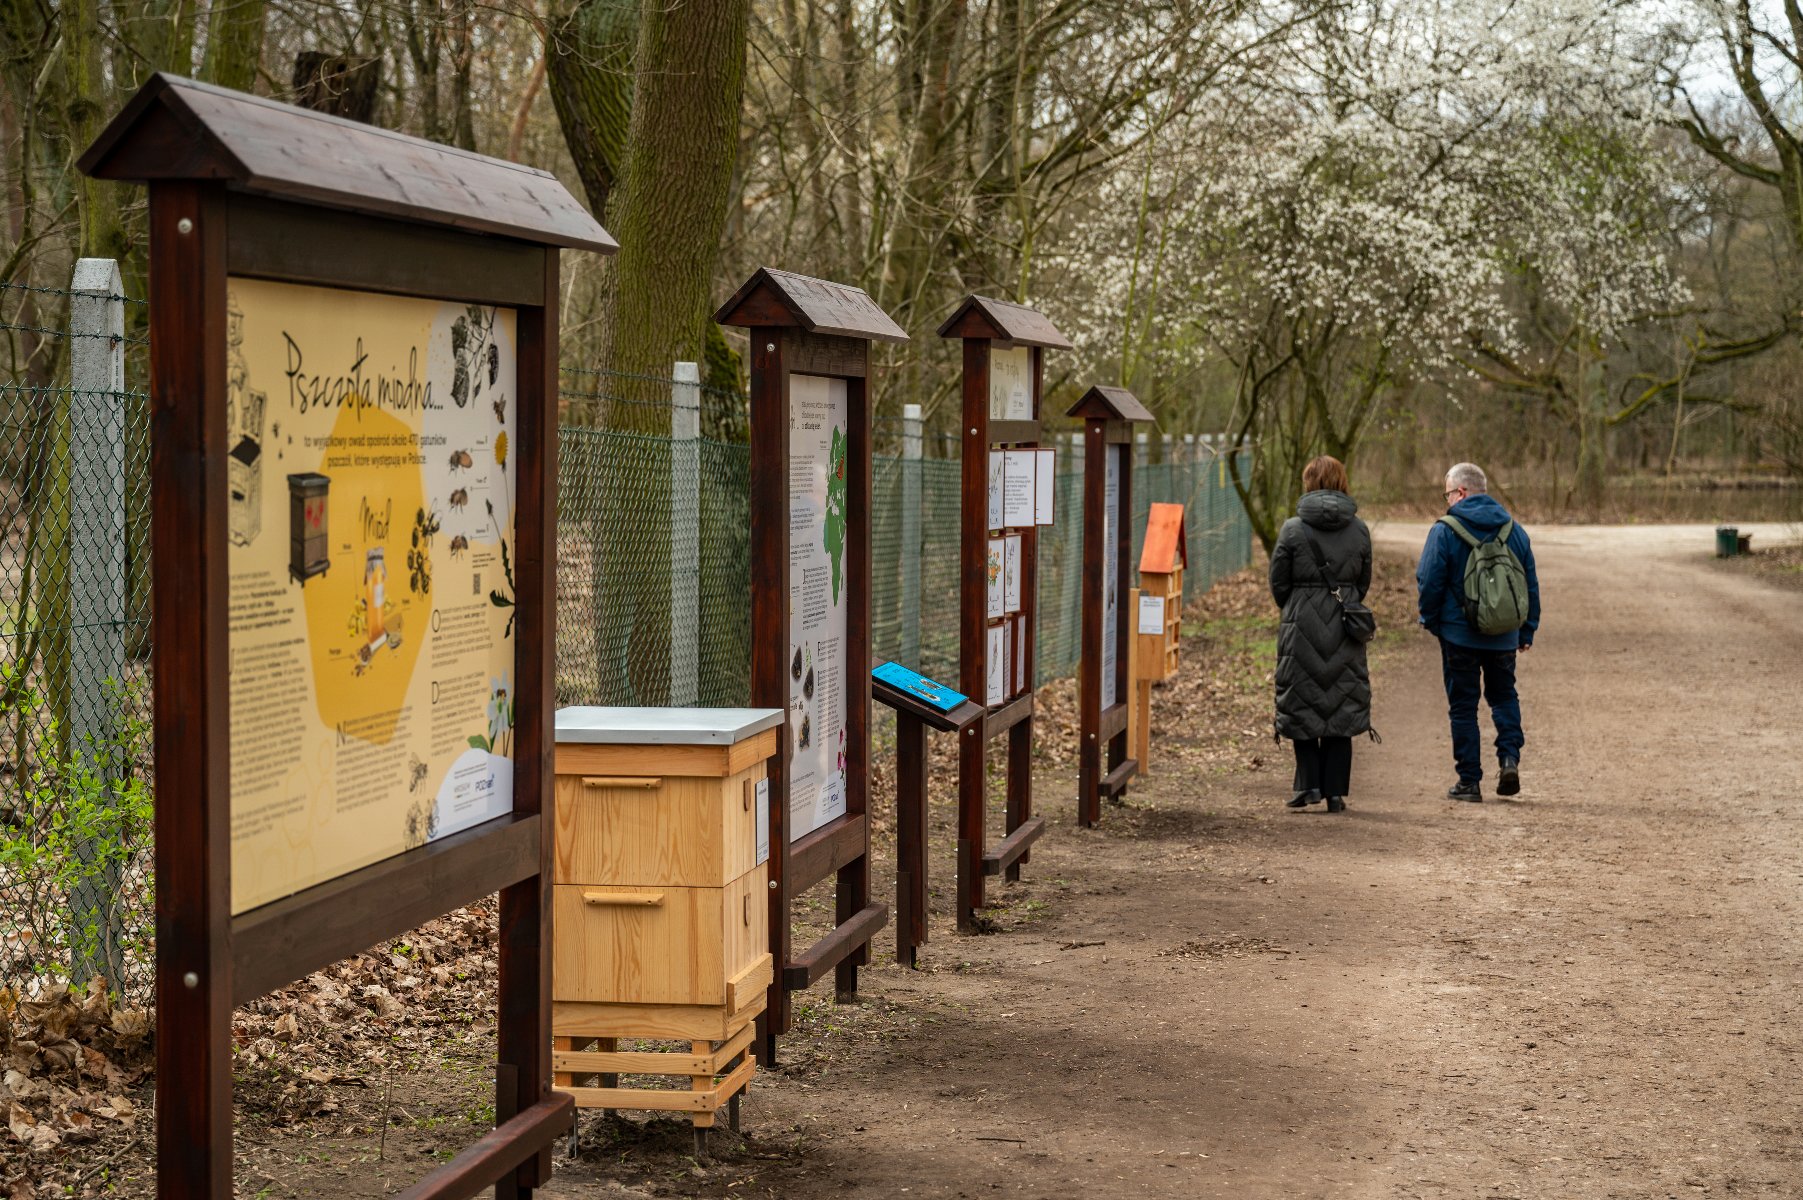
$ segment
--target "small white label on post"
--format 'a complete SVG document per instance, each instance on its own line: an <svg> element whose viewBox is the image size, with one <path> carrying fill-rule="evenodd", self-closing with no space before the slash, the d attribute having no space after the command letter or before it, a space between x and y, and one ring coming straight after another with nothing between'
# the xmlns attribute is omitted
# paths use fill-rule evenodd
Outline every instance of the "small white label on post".
<svg viewBox="0 0 1803 1200"><path fill-rule="evenodd" d="M1143 634L1162 635L1164 631L1165 611L1165 598L1160 596L1142 595L1139 600L1138 633Z"/></svg>
<svg viewBox="0 0 1803 1200"><path fill-rule="evenodd" d="M1032 526L1036 524L1037 464L1037 452L1032 450L1008 450L1005 455L1002 526L1013 528Z"/></svg>
<svg viewBox="0 0 1803 1200"><path fill-rule="evenodd" d="M1050 526L1054 524L1055 502L1055 462L1054 451L1050 449L1036 450L1037 466L1035 474L1035 524L1039 526Z"/></svg>
<svg viewBox="0 0 1803 1200"><path fill-rule="evenodd" d="M755 865L760 865L768 861L770 845L770 825L769 816L770 784L768 778L757 781L755 788Z"/></svg>
<svg viewBox="0 0 1803 1200"><path fill-rule="evenodd" d="M988 499L988 529L1001 529L1004 524L1004 494L1005 456L1003 451L992 449L989 453Z"/></svg>

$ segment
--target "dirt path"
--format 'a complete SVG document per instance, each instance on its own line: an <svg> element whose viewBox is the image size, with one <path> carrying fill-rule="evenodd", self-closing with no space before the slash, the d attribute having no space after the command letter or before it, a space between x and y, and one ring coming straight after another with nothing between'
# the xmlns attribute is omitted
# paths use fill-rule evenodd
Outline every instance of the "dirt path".
<svg viewBox="0 0 1803 1200"><path fill-rule="evenodd" d="M676 1194L817 1197L1791 1196L1803 1193L1803 1118L1797 1114L1803 872L1803 750L1803 596L1711 565L1707 529L1538 530L1535 537L1550 616L1522 675L1529 737L1520 802L1453 805L1442 798L1452 776L1435 647L1423 634L1392 641L1375 665L1379 746L1359 745L1351 810L1343 819L1283 810L1288 758L1262 744L1256 768L1161 770L1095 833L1072 828L1069 773L1048 774L1040 787L1055 826L1009 901L1016 928L996 937L956 938L940 920L918 975L881 962L868 973L866 1004L842 1009L810 996L810 1029L746 1105L753 1142L704 1169L621 1170L621 1157L560 1164L558 1197ZM1180 714L1159 732L1154 761L1177 762L1187 739ZM1381 543L1412 554L1421 527L1382 528Z"/></svg>

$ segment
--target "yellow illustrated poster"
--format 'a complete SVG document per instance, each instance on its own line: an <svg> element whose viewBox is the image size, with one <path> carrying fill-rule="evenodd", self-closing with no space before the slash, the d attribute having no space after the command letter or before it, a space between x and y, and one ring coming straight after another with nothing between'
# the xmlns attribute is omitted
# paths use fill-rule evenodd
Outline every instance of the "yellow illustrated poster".
<svg viewBox="0 0 1803 1200"><path fill-rule="evenodd" d="M228 289L228 443L233 913L252 908L511 811L513 742L513 485L509 446L516 415L516 314L507 309L233 278Z"/></svg>

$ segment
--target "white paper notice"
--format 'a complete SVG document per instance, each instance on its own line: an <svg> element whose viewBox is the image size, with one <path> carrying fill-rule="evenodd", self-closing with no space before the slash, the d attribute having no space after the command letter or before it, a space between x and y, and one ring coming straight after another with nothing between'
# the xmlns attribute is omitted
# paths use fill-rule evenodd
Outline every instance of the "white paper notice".
<svg viewBox="0 0 1803 1200"><path fill-rule="evenodd" d="M987 626L986 681L986 703L991 707L1002 704L1006 700L1007 650L1007 632L1005 624Z"/></svg>
<svg viewBox="0 0 1803 1200"><path fill-rule="evenodd" d="M1118 566L1119 513L1121 452L1127 448L1119 443L1104 446L1105 470L1103 507L1102 571L1103 611L1102 616L1101 709L1106 711L1117 703L1117 682L1119 613Z"/></svg>
<svg viewBox="0 0 1803 1200"><path fill-rule="evenodd" d="M986 583L987 593L986 616L993 619L1004 615L1008 610L1006 603L1006 555L1004 539L993 538L988 540L986 562Z"/></svg>
<svg viewBox="0 0 1803 1200"><path fill-rule="evenodd" d="M1160 596L1141 595L1139 603L1138 622L1137 629L1140 634L1160 635L1164 634L1164 618L1165 598Z"/></svg>
<svg viewBox="0 0 1803 1200"><path fill-rule="evenodd" d="M1028 690L1029 684L1026 626L1027 617L1024 615L1016 619L1014 638L1014 649L1015 679L1012 694L1019 694Z"/></svg>
<svg viewBox="0 0 1803 1200"><path fill-rule="evenodd" d="M1031 380L1031 351L1025 346L1010 350L991 350L989 378L990 405L989 414L992 420L1026 421L1032 419Z"/></svg>
<svg viewBox="0 0 1803 1200"><path fill-rule="evenodd" d="M770 796L770 784L767 778L758 781L755 787L755 864L763 864L768 860L770 844L769 800Z"/></svg>
<svg viewBox="0 0 1803 1200"><path fill-rule="evenodd" d="M847 498L848 408L846 382L797 374L791 380L790 480L791 594L789 833L791 843L844 813L846 805L847 711L846 639L847 635L846 562L848 553Z"/></svg>
<svg viewBox="0 0 1803 1200"><path fill-rule="evenodd" d="M992 450L989 455L988 498L988 529L998 529L1003 526L1004 462L1004 455L1002 451Z"/></svg>
<svg viewBox="0 0 1803 1200"><path fill-rule="evenodd" d="M1041 449L1034 452L1038 459L1035 477L1035 524L1039 526L1052 526L1055 522L1055 452L1051 449Z"/></svg>
<svg viewBox="0 0 1803 1200"><path fill-rule="evenodd" d="M1011 535L1003 539L1004 549L1004 595L1003 604L1005 613L1019 613L1022 607L1023 557L1022 539L1020 535Z"/></svg>
<svg viewBox="0 0 1803 1200"><path fill-rule="evenodd" d="M1036 523L1035 503L1036 499L1037 452L1032 450L1009 450L1004 452L1005 458L1003 493L1003 527L1025 527Z"/></svg>

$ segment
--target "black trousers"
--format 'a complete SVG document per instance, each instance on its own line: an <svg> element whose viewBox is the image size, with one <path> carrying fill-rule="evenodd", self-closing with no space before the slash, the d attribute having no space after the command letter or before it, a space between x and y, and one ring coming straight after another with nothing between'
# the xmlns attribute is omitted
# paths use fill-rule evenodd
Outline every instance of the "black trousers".
<svg viewBox="0 0 1803 1200"><path fill-rule="evenodd" d="M1294 791L1312 791L1324 796L1345 797L1349 792L1352 757L1352 739L1348 737L1326 737L1318 739L1298 739L1293 742L1297 764L1294 779Z"/></svg>

